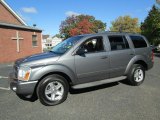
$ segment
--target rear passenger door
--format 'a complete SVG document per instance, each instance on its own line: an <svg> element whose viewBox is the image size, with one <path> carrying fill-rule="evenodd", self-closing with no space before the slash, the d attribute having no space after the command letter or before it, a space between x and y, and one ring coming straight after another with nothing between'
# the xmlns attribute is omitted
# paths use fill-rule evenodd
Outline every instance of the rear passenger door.
<svg viewBox="0 0 160 120"><path fill-rule="evenodd" d="M110 44L110 50L109 54L110 58L110 78L121 76L123 75L128 64L131 59L134 55L134 51L131 49L130 48L130 44L129 46L128 40L127 40L125 35L108 35L108 37Z"/></svg>

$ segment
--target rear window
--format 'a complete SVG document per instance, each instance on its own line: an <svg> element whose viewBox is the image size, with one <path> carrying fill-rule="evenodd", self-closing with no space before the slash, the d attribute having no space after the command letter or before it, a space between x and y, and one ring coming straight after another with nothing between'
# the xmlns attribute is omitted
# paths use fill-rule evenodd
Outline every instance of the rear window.
<svg viewBox="0 0 160 120"><path fill-rule="evenodd" d="M142 48L147 47L147 43L146 42L143 38L144 37L138 36L130 36L131 39L133 43L135 48Z"/></svg>
<svg viewBox="0 0 160 120"><path fill-rule="evenodd" d="M129 47L129 45L125 37L126 36L108 36L111 47L112 52L114 50L119 50L128 49Z"/></svg>

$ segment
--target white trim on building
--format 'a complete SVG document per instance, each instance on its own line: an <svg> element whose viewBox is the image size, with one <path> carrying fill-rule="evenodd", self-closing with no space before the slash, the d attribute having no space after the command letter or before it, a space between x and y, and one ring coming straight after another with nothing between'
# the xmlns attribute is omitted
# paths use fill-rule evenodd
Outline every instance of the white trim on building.
<svg viewBox="0 0 160 120"><path fill-rule="evenodd" d="M23 19L9 6L4 0L0 0L1 3L14 15L23 25L27 26L27 25Z"/></svg>

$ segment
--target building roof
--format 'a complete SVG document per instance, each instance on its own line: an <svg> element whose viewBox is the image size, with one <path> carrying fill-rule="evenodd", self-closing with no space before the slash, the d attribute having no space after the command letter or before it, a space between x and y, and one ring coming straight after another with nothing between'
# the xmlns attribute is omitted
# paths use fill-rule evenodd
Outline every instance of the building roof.
<svg viewBox="0 0 160 120"><path fill-rule="evenodd" d="M44 35L43 34L42 39L46 39L49 38L49 35Z"/></svg>
<svg viewBox="0 0 160 120"><path fill-rule="evenodd" d="M21 25L17 25L13 24L5 23L0 22L0 27L6 28L17 29L25 30L36 31L42 32L42 30L38 28L27 26Z"/></svg>
<svg viewBox="0 0 160 120"><path fill-rule="evenodd" d="M20 21L23 25L27 26L27 25L23 19L9 6L4 0L0 0L0 1L11 13L12 14L19 20L17 21Z"/></svg>

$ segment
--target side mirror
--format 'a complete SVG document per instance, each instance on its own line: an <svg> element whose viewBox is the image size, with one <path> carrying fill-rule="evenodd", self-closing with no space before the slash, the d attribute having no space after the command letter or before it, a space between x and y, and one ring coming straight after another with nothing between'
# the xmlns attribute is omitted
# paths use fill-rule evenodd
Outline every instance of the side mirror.
<svg viewBox="0 0 160 120"><path fill-rule="evenodd" d="M76 54L79 55L85 55L83 54L87 53L87 49L83 48L81 48L77 50Z"/></svg>

